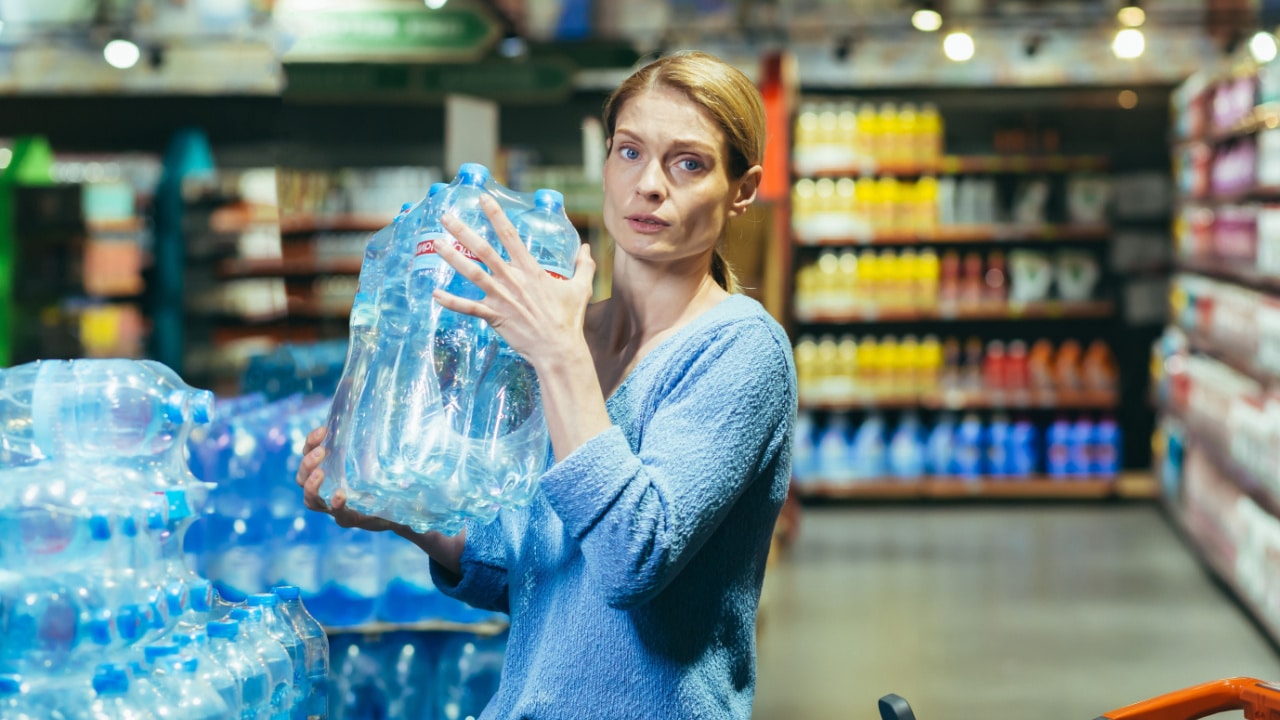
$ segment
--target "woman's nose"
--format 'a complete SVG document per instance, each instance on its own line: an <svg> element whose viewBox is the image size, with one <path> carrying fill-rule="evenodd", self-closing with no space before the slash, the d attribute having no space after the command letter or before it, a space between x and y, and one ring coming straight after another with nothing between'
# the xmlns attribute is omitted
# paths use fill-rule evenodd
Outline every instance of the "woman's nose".
<svg viewBox="0 0 1280 720"><path fill-rule="evenodd" d="M636 192L651 201L661 202L665 196L665 177L660 163L655 161L644 165L637 179Z"/></svg>

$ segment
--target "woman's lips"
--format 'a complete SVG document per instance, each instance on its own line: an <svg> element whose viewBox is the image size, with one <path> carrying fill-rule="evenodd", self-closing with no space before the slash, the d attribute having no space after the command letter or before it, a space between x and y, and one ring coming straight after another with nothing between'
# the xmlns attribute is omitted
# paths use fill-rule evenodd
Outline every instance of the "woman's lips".
<svg viewBox="0 0 1280 720"><path fill-rule="evenodd" d="M626 218L629 225L634 232L645 234L653 234L661 232L671 225L667 222L655 216L649 215L633 215Z"/></svg>

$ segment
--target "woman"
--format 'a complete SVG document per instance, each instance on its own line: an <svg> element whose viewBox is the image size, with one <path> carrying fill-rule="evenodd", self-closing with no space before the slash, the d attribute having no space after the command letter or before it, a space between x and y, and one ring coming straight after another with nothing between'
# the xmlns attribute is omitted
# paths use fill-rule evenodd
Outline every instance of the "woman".
<svg viewBox="0 0 1280 720"><path fill-rule="evenodd" d="M425 533L349 511L339 495L328 508L319 496L322 428L312 433L298 475L309 508L332 514L340 525L395 531L426 551L439 589L478 607L510 612L511 629L501 685L483 718L749 718L755 682L754 623L772 528L788 488L796 387L788 339L758 303L738 293L736 279L717 249L730 218L743 214L756 197L764 145L763 101L747 77L706 53L687 53L664 58L632 74L607 100L603 222L616 244L612 299L588 307L595 266L583 244L572 280L552 279L535 264L495 202L485 208L511 258L509 262L452 217L445 227L492 270L490 276L445 242L442 258L486 292L483 301L472 302L437 291L436 300L447 308L483 318L531 363L538 376L556 464L546 473L530 506L485 526L470 525L456 537Z"/></svg>

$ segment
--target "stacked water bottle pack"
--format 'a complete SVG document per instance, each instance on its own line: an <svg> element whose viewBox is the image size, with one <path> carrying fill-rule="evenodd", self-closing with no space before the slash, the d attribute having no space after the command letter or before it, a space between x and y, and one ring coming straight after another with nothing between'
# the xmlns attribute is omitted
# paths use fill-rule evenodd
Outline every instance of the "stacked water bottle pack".
<svg viewBox="0 0 1280 720"><path fill-rule="evenodd" d="M206 514L188 536L187 548L222 596L236 601L281 584L299 587L308 608L323 625L334 628L351 627L373 622L412 623L431 620L470 623L496 619L493 614L475 610L438 592L431 580L427 556L417 546L395 535L342 528L323 515L307 512L294 480L308 431L323 424L329 412L328 398L296 395L269 403L260 393L220 401L217 418L189 443L192 469L200 479L218 484L211 492Z"/></svg>
<svg viewBox="0 0 1280 720"><path fill-rule="evenodd" d="M486 167L465 163L452 184L434 186L428 196L374 236L366 249L351 317L347 360L326 425L323 497L327 500L340 488L353 509L408 525L417 531L459 532L467 519L489 522L501 508L525 504L552 457L534 369L482 320L445 309L432 298L436 288L473 301L481 299L484 291L442 260L438 250L446 243L488 272L483 263L441 224L447 214L472 228L504 261L510 257L481 206L485 196L496 201L514 224L523 243L551 278L572 278L580 239L564 211L561 193L543 188L530 195L517 195L493 181Z"/></svg>
<svg viewBox="0 0 1280 720"><path fill-rule="evenodd" d="M506 635L480 635L458 632L408 632L401 631L374 636L351 633L335 634L332 640L333 681L330 720L461 720L478 717L498 687L506 644Z"/></svg>
<svg viewBox="0 0 1280 720"><path fill-rule="evenodd" d="M297 590L281 587L276 594L252 597L246 607L234 608L216 596L209 583L188 569L182 551L184 536L208 491L187 469L184 446L195 425L209 422L214 400L210 392L192 389L167 367L148 360L41 361L0 372L0 595L0 718L163 718L186 719L323 717L326 711L327 639L299 602Z"/></svg>
<svg viewBox="0 0 1280 720"><path fill-rule="evenodd" d="M985 420L978 413L969 413L958 419L944 412L930 429L913 413L907 413L892 430L880 413L871 413L853 430L847 414L831 413L821 428L810 413L803 412L798 416L793 463L794 478L801 487L825 483L842 484L893 479L911 481L932 477L1026 479L1041 472L1054 479L1113 477L1119 472L1121 437L1117 423L1111 418L1092 419L1087 416L1054 420L1044 432L1027 419L1013 419L998 413Z"/></svg>

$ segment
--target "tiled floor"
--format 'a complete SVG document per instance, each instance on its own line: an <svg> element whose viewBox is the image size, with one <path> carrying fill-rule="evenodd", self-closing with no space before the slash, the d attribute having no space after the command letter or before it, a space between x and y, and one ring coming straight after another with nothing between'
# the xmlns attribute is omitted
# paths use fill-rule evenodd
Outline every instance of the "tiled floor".
<svg viewBox="0 0 1280 720"><path fill-rule="evenodd" d="M1199 682L1238 674L1280 680L1280 659L1255 628L1203 572L1154 507L1141 505L1027 507L805 508L800 539L786 560L770 571L766 614L761 634L755 718L762 720L877 720L876 700L891 691L908 698L920 720L1090 720L1110 709Z"/></svg>

